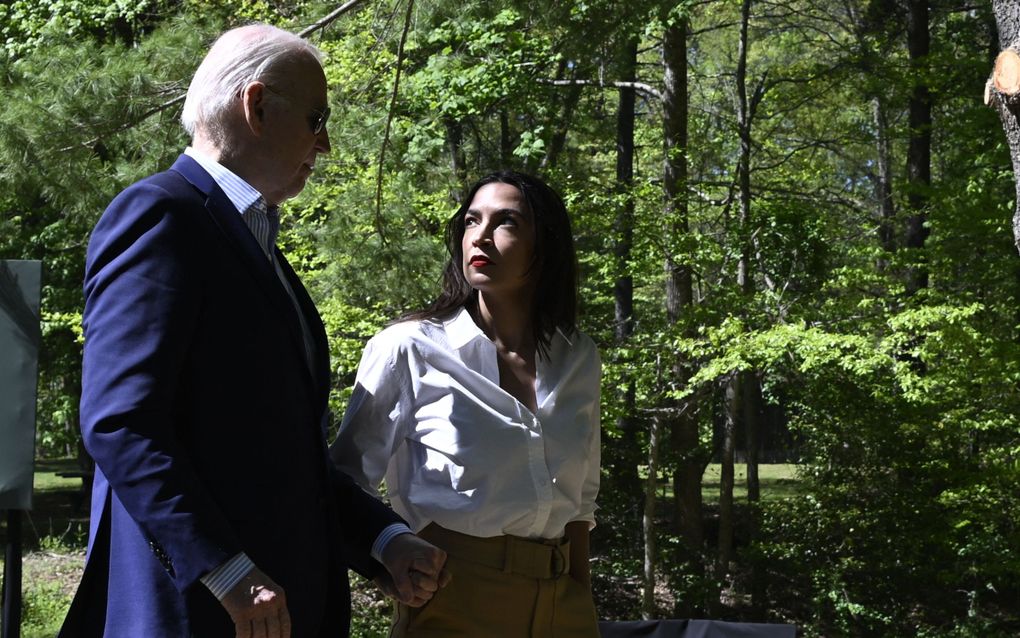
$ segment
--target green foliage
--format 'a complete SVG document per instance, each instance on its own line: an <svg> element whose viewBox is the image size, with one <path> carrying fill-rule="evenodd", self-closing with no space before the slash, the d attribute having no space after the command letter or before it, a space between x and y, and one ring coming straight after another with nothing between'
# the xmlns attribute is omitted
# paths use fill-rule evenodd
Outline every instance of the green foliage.
<svg viewBox="0 0 1020 638"><path fill-rule="evenodd" d="M119 37L130 43L139 31L158 19L159 13L167 8L171 3L165 0L117 0L112 2L103 0L15 0L0 5L0 34L7 57L16 58L26 55L47 44L50 36L57 34L71 38L94 38L106 41Z"/></svg>
<svg viewBox="0 0 1020 638"><path fill-rule="evenodd" d="M353 573L351 585L353 604L356 611L352 613L350 634L351 638L371 638L388 635L390 620L392 613L392 603L389 599L385 598L374 584Z"/></svg>
<svg viewBox="0 0 1020 638"><path fill-rule="evenodd" d="M718 446L725 385L736 372L760 377L767 410L783 437L770 451L801 463L797 491L739 510L738 531L744 535L733 586L736 601L752 566L766 575L765 617L797 623L805 635L999 636L1018 632L1020 504L1015 496L1020 464L1020 267L1009 235L1014 183L996 115L977 102L989 66L989 9L931 12L932 53L921 69L907 65L903 8L887 3L841 5L795 2L782 12L752 4L746 89L758 98L751 122L751 198L744 220L737 199L736 36L739 4L636 3L596 0L566 2L418 2L402 61L401 89L390 109L404 6L400 3L369 3L312 36L325 53L334 116L329 125L332 148L302 196L285 204L280 243L316 299L328 330L335 378L329 405L342 414L364 342L391 319L430 301L445 259L442 227L475 177L502 166L539 171L561 191L572 215L581 271L581 327L599 343L603 358L604 467L616 463L626 439L615 422L627 409L622 388L634 387L637 454L644 460L651 417L680 405L699 423L698 448L688 453L707 464ZM42 453L75 451L80 355L81 276L88 230L114 193L142 175L167 167L186 142L176 122L179 107L158 108L181 94L203 48L222 27L253 19L289 26L309 24L336 7L327 2L49 1L0 5L5 51L0 134L0 258L41 258L46 265L39 429ZM616 79L626 41L638 38L637 82L662 90L662 26L689 16L687 177L683 218L663 215L663 103L645 93L638 94L633 183L616 184ZM917 79L928 82L934 98L932 186L925 189L929 237L923 251L888 250L877 239L882 213L876 191L880 141L892 162L892 245L900 244L908 209L906 102ZM641 568L640 505L630 494L602 493L593 569L601 608L616 618L634 618L639 604L633 583ZM679 610L736 618L754 616L741 605L721 606L712 526L702 547L687 547L671 532L672 504L663 500L659 541L662 574ZM678 318L665 315L666 258L691 269L693 302ZM616 339L614 286L624 275L633 281L635 330L627 340ZM356 619L364 636L382 632L387 614L375 601ZM929 287L907 297L904 273L923 262L929 274ZM633 204L631 252L616 256L626 206ZM662 459L667 476L676 469L680 454L668 444ZM743 285L736 276L742 258L750 275ZM675 374L678 361L692 374L689 380Z"/></svg>
<svg viewBox="0 0 1020 638"><path fill-rule="evenodd" d="M58 633L71 602L71 597L63 592L58 582L48 582L35 586L29 586L23 594L23 602L21 632L26 638L45 638L54 636Z"/></svg>

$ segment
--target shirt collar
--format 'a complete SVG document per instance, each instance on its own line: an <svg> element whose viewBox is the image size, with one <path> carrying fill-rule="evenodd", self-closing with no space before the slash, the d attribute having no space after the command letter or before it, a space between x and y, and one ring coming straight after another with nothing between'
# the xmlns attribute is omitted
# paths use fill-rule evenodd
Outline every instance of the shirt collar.
<svg viewBox="0 0 1020 638"><path fill-rule="evenodd" d="M455 315L443 322L449 345L455 349L459 349L476 339L480 337L491 342L477 325L466 308L461 307ZM558 327L556 331L569 347L573 347L573 341Z"/></svg>
<svg viewBox="0 0 1020 638"><path fill-rule="evenodd" d="M188 146L183 153L194 159L202 168L206 170L232 203L242 215L262 196L258 191L243 179L213 159L192 147Z"/></svg>
<svg viewBox="0 0 1020 638"><path fill-rule="evenodd" d="M488 341L488 338L477 325L466 308L461 307L456 314L443 322L449 345L455 349L459 349L476 339L482 338Z"/></svg>

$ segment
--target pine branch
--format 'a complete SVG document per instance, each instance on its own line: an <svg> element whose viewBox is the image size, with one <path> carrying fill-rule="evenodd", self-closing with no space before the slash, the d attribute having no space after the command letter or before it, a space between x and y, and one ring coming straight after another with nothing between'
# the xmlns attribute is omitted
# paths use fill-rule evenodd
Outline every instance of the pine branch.
<svg viewBox="0 0 1020 638"><path fill-rule="evenodd" d="M306 38L310 35L325 28L344 14L368 1L366 0L350 0L317 22L306 28L297 34L299 37ZM110 131L107 135L114 135L133 128L149 118L166 110L186 100L186 92L141 114L137 119L126 123ZM99 137L77 145L92 150L101 141ZM64 147L59 152L66 152L71 150L75 147Z"/></svg>

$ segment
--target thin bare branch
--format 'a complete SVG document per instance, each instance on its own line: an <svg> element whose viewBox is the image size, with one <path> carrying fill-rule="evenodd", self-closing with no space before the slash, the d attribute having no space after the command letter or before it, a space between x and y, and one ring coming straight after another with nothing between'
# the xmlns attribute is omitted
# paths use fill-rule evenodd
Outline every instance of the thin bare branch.
<svg viewBox="0 0 1020 638"><path fill-rule="evenodd" d="M298 33L298 37L306 38L311 34L324 28L349 11L368 1L366 0L351 0L341 6L317 22L311 25Z"/></svg>
<svg viewBox="0 0 1020 638"><path fill-rule="evenodd" d="M399 85L404 56L404 49L413 13L414 0L408 0L408 4L403 29L398 47L395 75L391 97L385 128L384 137L380 150L376 182L376 200L375 221L376 229L383 243L387 241L385 236L381 210L382 204L383 173L386 150L389 141L392 122L399 90Z"/></svg>

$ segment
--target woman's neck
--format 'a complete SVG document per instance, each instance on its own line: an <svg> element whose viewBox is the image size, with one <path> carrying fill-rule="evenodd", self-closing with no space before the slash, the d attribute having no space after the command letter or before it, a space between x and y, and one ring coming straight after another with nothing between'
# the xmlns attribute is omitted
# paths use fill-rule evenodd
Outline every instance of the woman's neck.
<svg viewBox="0 0 1020 638"><path fill-rule="evenodd" d="M525 355L533 353L535 348L530 301L519 298L509 299L496 299L479 291L475 320L480 328L500 349Z"/></svg>
<svg viewBox="0 0 1020 638"><path fill-rule="evenodd" d="M536 346L531 324L530 304L520 299L512 301L502 299L495 305L493 299L479 292L478 305L475 321L492 341L496 349L500 387L513 396L533 413L537 413L536 374Z"/></svg>

